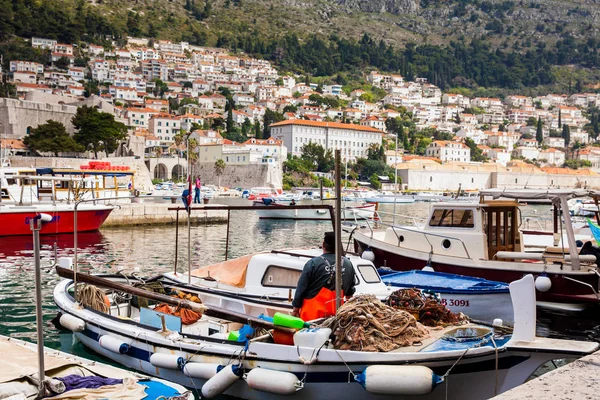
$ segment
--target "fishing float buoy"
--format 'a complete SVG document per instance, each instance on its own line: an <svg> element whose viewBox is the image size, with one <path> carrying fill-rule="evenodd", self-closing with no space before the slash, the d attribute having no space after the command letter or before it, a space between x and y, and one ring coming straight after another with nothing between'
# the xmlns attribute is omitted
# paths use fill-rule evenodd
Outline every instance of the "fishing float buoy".
<svg viewBox="0 0 600 400"><path fill-rule="evenodd" d="M82 332L85 328L86 325L84 320L69 314L62 314L59 320L60 325L69 330L73 332Z"/></svg>
<svg viewBox="0 0 600 400"><path fill-rule="evenodd" d="M183 357L171 354L155 353L150 356L150 362L153 366L161 368L171 369L178 370L182 368L186 360Z"/></svg>
<svg viewBox="0 0 600 400"><path fill-rule="evenodd" d="M552 283L550 279L546 274L543 274L538 276L535 280L535 288L541 292L547 292L552 287Z"/></svg>
<svg viewBox="0 0 600 400"><path fill-rule="evenodd" d="M217 374L208 380L202 387L201 391L203 398L211 399L223 393L237 381L243 375L243 370L241 366L228 365L220 370Z"/></svg>
<svg viewBox="0 0 600 400"><path fill-rule="evenodd" d="M435 374L430 368L422 366L398 366L374 365L366 368L361 374L357 375L356 380L370 393L375 394L404 396L429 394L437 386L443 382L443 378Z"/></svg>
<svg viewBox="0 0 600 400"><path fill-rule="evenodd" d="M368 248L362 252L361 257L361 258L369 261L374 262L375 258L375 255L371 249Z"/></svg>
<svg viewBox="0 0 600 400"><path fill-rule="evenodd" d="M183 370L184 375L189 377L203 379L208 380L215 376L217 373L223 366L219 364L211 363L207 363L189 362L184 365Z"/></svg>
<svg viewBox="0 0 600 400"><path fill-rule="evenodd" d="M126 354L129 349L129 345L121 340L108 335L102 335L99 339L99 343L102 348L106 349L115 353L122 354Z"/></svg>
<svg viewBox="0 0 600 400"><path fill-rule="evenodd" d="M303 388L303 384L294 373L279 371L262 368L254 368L248 373L243 376L249 387L256 390L281 395L290 395Z"/></svg>

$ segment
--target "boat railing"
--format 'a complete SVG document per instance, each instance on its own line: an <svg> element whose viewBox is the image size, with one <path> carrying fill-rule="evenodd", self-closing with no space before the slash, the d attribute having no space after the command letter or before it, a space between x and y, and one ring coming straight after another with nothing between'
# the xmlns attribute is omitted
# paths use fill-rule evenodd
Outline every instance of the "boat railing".
<svg viewBox="0 0 600 400"><path fill-rule="evenodd" d="M413 215L395 214L390 212L378 211L376 212L383 224L383 219L392 220L392 225L396 225L396 221L410 221L414 227L421 229L425 224L428 218L416 217ZM383 218L388 216L390 218Z"/></svg>
<svg viewBox="0 0 600 400"><path fill-rule="evenodd" d="M547 230L547 226L548 220L541 220L540 218L532 216L524 216L523 219L523 223L521 229L528 230L533 230L537 229L543 231Z"/></svg>
<svg viewBox="0 0 600 400"><path fill-rule="evenodd" d="M395 235L397 240L397 246L399 246L402 242L400 235L397 231L409 232L422 235L428 243L430 247L430 255L436 254L435 249L429 238L434 237L456 241L460 242L464 251L464 255L460 256L460 255L454 257L468 259L472 259L466 245L462 239L456 237L429 232L426 232L421 229L417 227L416 229L408 227L404 227L382 221L376 221L378 225L386 226L391 228ZM373 238L374 232L374 228L371 224L372 221L366 220L367 227L369 228L371 238Z"/></svg>

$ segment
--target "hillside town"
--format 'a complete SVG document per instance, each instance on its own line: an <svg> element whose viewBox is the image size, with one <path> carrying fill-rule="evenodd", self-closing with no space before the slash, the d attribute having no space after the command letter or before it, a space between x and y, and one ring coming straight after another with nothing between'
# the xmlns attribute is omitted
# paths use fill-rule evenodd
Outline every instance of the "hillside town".
<svg viewBox="0 0 600 400"><path fill-rule="evenodd" d="M342 85L317 83L304 76L281 75L270 62L239 54L231 54L224 49L200 47L182 43L129 37L126 46L107 48L90 44L80 46L34 37L30 46L46 51L49 57L46 65L28 60L9 60L8 80L14 87L14 98L0 99L0 116L3 157L34 154L22 141L32 130L51 119L62 123L70 134L74 133L73 119L79 107L86 105L111 114L128 128L128 137L112 155L153 159L151 173L155 179L170 179L176 170L159 161L180 155L185 146L180 137L185 134L186 140L195 139L198 145L198 163L212 163L221 158L228 165L269 164L280 170L288 157L301 156L305 144L317 144L327 150L340 149L345 163L352 163L367 156L373 146L385 148L385 163L397 171L406 189L451 189L458 183L414 177L417 171L464 172L472 182L459 182L475 188L488 186L489 173L521 172L526 175L544 176L555 175L600 177L600 148L594 144L598 133L598 107L600 97L597 93L551 94L535 97L512 95L503 98L470 97L457 93L445 93L421 77L409 82L401 76L372 71L364 76L364 88L349 90ZM416 132L428 132L411 141L404 132L410 126ZM561 186L560 180L551 179L549 186ZM482 175L483 181L471 177ZM577 185L590 185L585 180Z"/></svg>

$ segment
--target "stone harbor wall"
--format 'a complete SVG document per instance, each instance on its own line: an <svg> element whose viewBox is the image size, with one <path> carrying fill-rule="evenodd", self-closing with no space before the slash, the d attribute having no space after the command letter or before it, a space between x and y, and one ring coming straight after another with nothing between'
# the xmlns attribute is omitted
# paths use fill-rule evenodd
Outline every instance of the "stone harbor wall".
<svg viewBox="0 0 600 400"><path fill-rule="evenodd" d="M282 188L282 170L280 166L276 164L260 164L238 165L226 165L224 172L219 178L215 172L214 163L197 163L194 168L193 175L200 175L203 184L210 185L220 185L221 187L236 188L267 187Z"/></svg>
<svg viewBox="0 0 600 400"><path fill-rule="evenodd" d="M28 134L28 128L33 129L51 119L62 123L66 128L67 132L72 134L74 129L71 120L76 113L77 107L71 105L61 104L48 104L29 101L5 98L0 98L0 133L3 132L6 139L21 139Z"/></svg>

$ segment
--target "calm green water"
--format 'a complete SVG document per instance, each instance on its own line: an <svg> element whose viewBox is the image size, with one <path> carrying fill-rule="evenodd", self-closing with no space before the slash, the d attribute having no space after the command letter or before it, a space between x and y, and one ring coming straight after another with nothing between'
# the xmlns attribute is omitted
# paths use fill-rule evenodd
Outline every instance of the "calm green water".
<svg viewBox="0 0 600 400"><path fill-rule="evenodd" d="M140 273L147 276L173 270L176 238L174 226L143 227L104 229L99 232L79 234L79 266L81 270L92 272L116 272L120 270L132 271L139 269ZM31 236L0 238L0 334L32 341L36 338L34 291L33 248ZM315 246L320 244L323 232L332 230L330 222L290 221L271 221L259 220L254 212L232 211L229 258L263 250ZM50 267L53 257L53 247L56 242L58 257L73 256L73 235L52 236L42 236L42 254L43 306L45 341L47 346L84 356L91 357L80 344L73 345L71 334L60 334L49 321L57 314L52 299L52 291L59 278ZM576 317L554 313L539 312L538 334L545 336L568 337L581 339L600 340L600 321L597 308L587 313ZM203 226L195 226L191 228L192 263L194 267L224 260L226 235L226 224ZM396 212L407 216L396 222L407 223L412 217L425 218L429 211L430 203L416 203L408 205L396 205ZM178 271L183 272L187 270L187 228L183 225L179 229ZM523 212L524 216L549 216L549 206L529 206ZM391 212L394 205L382 205L379 210Z"/></svg>

